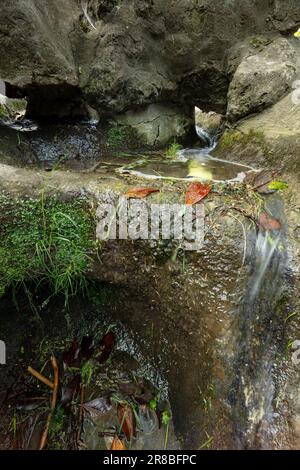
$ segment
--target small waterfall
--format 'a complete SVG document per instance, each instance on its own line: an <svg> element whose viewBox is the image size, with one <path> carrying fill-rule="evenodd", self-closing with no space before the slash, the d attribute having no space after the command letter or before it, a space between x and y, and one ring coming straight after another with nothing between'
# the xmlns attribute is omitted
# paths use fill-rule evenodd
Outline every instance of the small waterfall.
<svg viewBox="0 0 300 470"><path fill-rule="evenodd" d="M239 313L236 327L237 331L235 361L235 376L231 385L230 398L236 430L237 446L241 448L251 448L268 447L272 440L268 435L272 428L274 388L273 377L273 369L276 352L276 341L282 337L282 320L281 313L278 307L285 285L286 254L284 247L284 228L280 233L276 232L259 230L252 242L252 252L250 262L250 274L246 292ZM280 197L274 196L273 214L279 215L283 218ZM254 233L249 235L253 237Z"/></svg>
<svg viewBox="0 0 300 470"><path fill-rule="evenodd" d="M217 142L215 138L210 135L206 130L198 126L196 126L196 132L198 136L201 140L205 146L205 149L207 152L208 153L213 150L216 146Z"/></svg>
<svg viewBox="0 0 300 470"><path fill-rule="evenodd" d="M256 259L256 266L254 276L254 282L250 292L250 299L255 300L259 293L262 281L271 262L274 254L279 244L281 237L280 233L278 234L274 234L269 231L260 231L258 232L255 249Z"/></svg>

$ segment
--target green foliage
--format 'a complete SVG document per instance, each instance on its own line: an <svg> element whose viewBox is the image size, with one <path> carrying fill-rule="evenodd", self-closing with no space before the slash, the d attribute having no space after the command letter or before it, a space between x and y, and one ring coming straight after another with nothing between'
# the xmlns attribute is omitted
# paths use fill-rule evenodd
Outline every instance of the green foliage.
<svg viewBox="0 0 300 470"><path fill-rule="evenodd" d="M164 410L166 411L163 411L161 419L162 420L162 424L166 426L168 426L170 422L171 418L171 414L170 414L169 410Z"/></svg>
<svg viewBox="0 0 300 470"><path fill-rule="evenodd" d="M108 130L107 141L107 145L110 147L119 147L124 144L128 136L128 130L126 126L124 126L115 124Z"/></svg>
<svg viewBox="0 0 300 470"><path fill-rule="evenodd" d="M38 284L47 283L51 289L54 295L63 293L67 304L69 298L85 287L85 273L90 261L90 253L94 245L94 234L93 219L88 208L83 200L63 201L53 198L38 200L31 199L9 198L4 195L0 195L0 235L2 242L0 249L0 296L4 291L6 287L31 280Z"/></svg>
<svg viewBox="0 0 300 470"><path fill-rule="evenodd" d="M175 158L177 154L182 148L182 146L176 142L175 141L169 146L170 147L166 150L165 155L170 158Z"/></svg>
<svg viewBox="0 0 300 470"><path fill-rule="evenodd" d="M288 184L284 182L278 181L271 181L273 182L269 183L268 188L271 190L283 190L288 188Z"/></svg>
<svg viewBox="0 0 300 470"><path fill-rule="evenodd" d="M155 411L157 408L158 404L156 399L152 399L149 404L150 408Z"/></svg>
<svg viewBox="0 0 300 470"><path fill-rule="evenodd" d="M49 437L52 438L58 437L62 437L63 430L65 417L65 412L62 406L58 405L55 409L52 417L49 429Z"/></svg>
<svg viewBox="0 0 300 470"><path fill-rule="evenodd" d="M89 361L88 361L82 366L81 371L81 376L82 380L85 385L89 385L91 381L93 373L93 366L91 362Z"/></svg>

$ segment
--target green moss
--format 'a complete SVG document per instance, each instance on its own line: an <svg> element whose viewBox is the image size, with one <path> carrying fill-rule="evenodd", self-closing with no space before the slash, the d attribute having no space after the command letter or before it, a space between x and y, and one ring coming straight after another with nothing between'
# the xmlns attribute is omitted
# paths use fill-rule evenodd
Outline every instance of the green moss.
<svg viewBox="0 0 300 470"><path fill-rule="evenodd" d="M223 151L230 150L237 146L243 147L249 144L259 144L263 147L265 144L265 140L263 132L251 130L247 133L243 133L239 131L234 130L230 130L225 132L222 136L219 142L218 146L218 150Z"/></svg>
<svg viewBox="0 0 300 470"><path fill-rule="evenodd" d="M136 148L142 145L142 140L135 129L131 126L115 123L114 122L108 130L107 135L107 146L114 149L119 148Z"/></svg>
<svg viewBox="0 0 300 470"><path fill-rule="evenodd" d="M5 106L1 105L0 106L0 118L4 118L8 117L8 114L6 109Z"/></svg>
<svg viewBox="0 0 300 470"><path fill-rule="evenodd" d="M40 200L12 198L0 194L0 236L1 240L0 253L0 296L8 286L31 280L38 284L45 282L49 285L54 294L64 294L67 302L70 295L74 295L81 289L85 287L85 274L90 262L90 254L95 247L94 236L94 224L92 215L85 201L78 199L74 201L61 201L55 198L44 200L43 196Z"/></svg>

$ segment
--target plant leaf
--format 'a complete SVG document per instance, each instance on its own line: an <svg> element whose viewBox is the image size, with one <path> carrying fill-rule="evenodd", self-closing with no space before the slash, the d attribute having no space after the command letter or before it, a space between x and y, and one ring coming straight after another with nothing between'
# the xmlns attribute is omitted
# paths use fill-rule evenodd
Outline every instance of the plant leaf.
<svg viewBox="0 0 300 470"><path fill-rule="evenodd" d="M132 408L128 405L122 406L124 405L119 405L117 410L118 414L118 418L121 426L121 428L126 437L128 441L130 441L135 433L135 419L134 414Z"/></svg>
<svg viewBox="0 0 300 470"><path fill-rule="evenodd" d="M166 426L168 426L169 423L171 419L171 415L169 411L168 410L164 410L166 411L163 411L162 416L162 424Z"/></svg>
<svg viewBox="0 0 300 470"><path fill-rule="evenodd" d="M111 447L111 450L119 451L122 450L126 450L126 448L123 442L117 437L119 436L115 436L113 439Z"/></svg>
<svg viewBox="0 0 300 470"><path fill-rule="evenodd" d="M283 190L288 188L288 184L284 182L280 181L272 181L268 186L269 189L272 190L276 191L279 190Z"/></svg>
<svg viewBox="0 0 300 470"><path fill-rule="evenodd" d="M78 343L76 339L74 339L69 347L70 348L65 349L63 353L63 361L65 366L68 367L73 366L78 356L79 351L79 347Z"/></svg>
<svg viewBox="0 0 300 470"><path fill-rule="evenodd" d="M115 342L115 334L112 332L108 332L102 339L100 343L101 353L99 360L100 363L104 363L109 357L113 349Z"/></svg>
<svg viewBox="0 0 300 470"><path fill-rule="evenodd" d="M185 201L187 205L191 205L196 204L199 202L208 195L212 188L211 185L207 184L203 184L198 182L195 182L190 184L186 193Z"/></svg>
<svg viewBox="0 0 300 470"><path fill-rule="evenodd" d="M61 405L66 406L72 402L77 396L79 392L80 386L81 378L80 374L76 374L69 382L66 386L62 386L61 393Z"/></svg>
<svg viewBox="0 0 300 470"><path fill-rule="evenodd" d="M112 408L112 406L108 398L104 397L99 397L97 398L82 405L82 406L85 410L89 412L92 418L96 417L101 416L109 412Z"/></svg>
<svg viewBox="0 0 300 470"><path fill-rule="evenodd" d="M124 195L128 198L144 198L153 193L161 192L158 189L154 188L133 188L129 190L128 190L126 194Z"/></svg>
<svg viewBox="0 0 300 470"><path fill-rule="evenodd" d="M252 171L252 170L246 173L246 178L245 176L244 182L250 185L252 189L262 194L267 194L272 192L273 190L272 189L268 187L268 185L274 178L278 171L266 169L259 171Z"/></svg>
<svg viewBox="0 0 300 470"><path fill-rule="evenodd" d="M271 216L265 212L264 212L259 216L258 223L260 229L267 231L276 231L281 230L282 226L281 222L277 219Z"/></svg>

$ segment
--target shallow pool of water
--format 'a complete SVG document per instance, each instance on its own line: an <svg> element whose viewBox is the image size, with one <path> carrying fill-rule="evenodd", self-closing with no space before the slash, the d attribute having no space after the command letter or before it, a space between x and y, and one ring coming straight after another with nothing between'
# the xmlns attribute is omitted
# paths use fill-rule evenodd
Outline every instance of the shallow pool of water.
<svg viewBox="0 0 300 470"><path fill-rule="evenodd" d="M195 179L203 181L214 181L218 182L225 181L243 181L246 172L252 168L243 165L215 158L206 153L202 148L198 150L184 150L179 153L176 160L171 160L167 158L153 158L149 160L123 167L120 172L153 179L164 179L168 178L177 179Z"/></svg>

